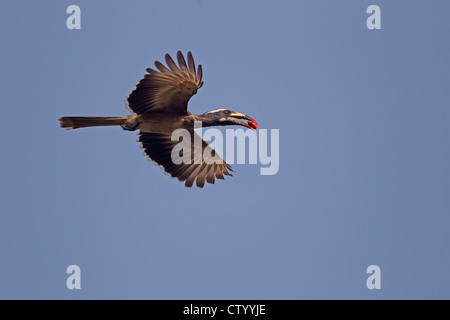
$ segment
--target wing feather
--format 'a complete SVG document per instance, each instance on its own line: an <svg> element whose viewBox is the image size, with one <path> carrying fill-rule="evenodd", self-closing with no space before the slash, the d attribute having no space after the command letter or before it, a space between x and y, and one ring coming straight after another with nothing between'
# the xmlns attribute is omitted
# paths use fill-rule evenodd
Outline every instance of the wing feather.
<svg viewBox="0 0 450 320"><path fill-rule="evenodd" d="M187 53L188 61L189 71L195 75L196 70L195 67L195 63L191 52L190 51Z"/></svg>
<svg viewBox="0 0 450 320"><path fill-rule="evenodd" d="M170 72L170 70L166 68L163 64L158 61L155 61L154 63L157 69L161 72Z"/></svg>
<svg viewBox="0 0 450 320"><path fill-rule="evenodd" d="M189 72L188 68L187 67L186 62L182 53L180 52L182 51L178 51L177 54L177 58L179 66L182 71Z"/></svg>
<svg viewBox="0 0 450 320"><path fill-rule="evenodd" d="M197 74L197 78L200 84L200 87L203 83L202 82L203 73L202 69L202 65L200 64L198 65Z"/></svg>
<svg viewBox="0 0 450 320"><path fill-rule="evenodd" d="M193 142L198 136L194 139L195 132L192 132L190 141L172 141L170 135L144 132L140 131L138 141L140 142L145 154L158 166L164 169L165 173L185 183L186 187L192 187L195 183L199 188L203 188L206 182L211 184L215 183L215 179L224 179L224 174L229 176L228 170L230 166L217 156L213 159L203 159L203 156L200 161L194 162L197 157L194 154L194 149ZM175 165L172 159L172 149L180 143L183 143L180 153L185 150L191 150L190 155L188 159L184 154L182 155L184 162ZM202 144L201 153L205 155L204 149L212 147L202 139Z"/></svg>
<svg viewBox="0 0 450 320"><path fill-rule="evenodd" d="M166 54L165 58L168 68L158 61L155 61L155 66L157 70L150 68L146 69L148 73L137 83L135 87L126 98L125 103L128 109L132 112L137 114L141 114L149 112L168 112L188 115L187 106L190 99L204 83L201 81L202 75L201 66L199 65L198 77L193 59L192 54L188 52L188 66L181 51L177 51L177 57L179 68L169 54Z"/></svg>
<svg viewBox="0 0 450 320"><path fill-rule="evenodd" d="M177 66L174 61L168 53L167 55L166 53L165 58L166 63L171 70L175 72L180 70Z"/></svg>

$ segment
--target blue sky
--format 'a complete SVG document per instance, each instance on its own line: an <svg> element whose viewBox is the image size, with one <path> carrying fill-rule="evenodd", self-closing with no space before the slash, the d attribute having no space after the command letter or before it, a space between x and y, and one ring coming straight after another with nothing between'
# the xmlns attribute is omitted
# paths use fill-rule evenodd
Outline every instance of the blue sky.
<svg viewBox="0 0 450 320"><path fill-rule="evenodd" d="M450 180L449 159L450 82L449 3L444 1L163 1L5 1L0 12L2 113L1 148L0 299L419 299L450 299ZM233 165L235 176L202 189L187 189L146 161L135 141L136 134L116 128L93 128L68 131L59 128L58 117L65 115L125 115L124 98L155 60L163 60L165 52L175 55L177 50L191 51L204 70L204 85L190 101L189 110L198 114L216 108L229 108L252 116L262 129L280 129L280 170L275 176L260 176L260 165ZM66 267L75 264L81 266L81 290L66 289ZM373 4L381 6L381 30L366 29L366 8ZM66 8L73 3L81 8L81 30L66 29ZM366 289L366 267L375 264L381 268L381 290Z"/></svg>

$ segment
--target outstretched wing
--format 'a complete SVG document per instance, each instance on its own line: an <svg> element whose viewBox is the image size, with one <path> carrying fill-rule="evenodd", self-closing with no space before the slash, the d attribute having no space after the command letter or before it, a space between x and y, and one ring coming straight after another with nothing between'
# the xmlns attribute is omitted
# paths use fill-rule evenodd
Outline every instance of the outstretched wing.
<svg viewBox="0 0 450 320"><path fill-rule="evenodd" d="M179 66L178 67L168 53L165 58L168 68L158 61L155 61L155 66L159 71L149 68L146 69L148 73L137 83L133 91L132 90L125 100L126 105L129 110L137 114L142 114L148 112L167 112L180 114L184 115L187 114L187 105L189 100L203 84L202 79L202 68L199 64L197 70L196 69L192 54L188 51L187 58L187 65L181 51L177 51L177 58Z"/></svg>
<svg viewBox="0 0 450 320"><path fill-rule="evenodd" d="M194 132L190 133L191 139L184 139L181 141L172 141L170 135L144 132L140 131L138 141L141 142L141 146L150 161L153 161L155 165L159 165L165 172L173 178L177 178L181 182L185 181L186 187L191 188L195 181L198 188L203 188L205 181L213 184L216 179L224 179L224 175L228 175L232 176L228 171L232 171L231 167L217 155L211 146L203 140ZM195 140L201 142L201 147L194 147ZM173 149L178 159L174 163L173 154Z"/></svg>

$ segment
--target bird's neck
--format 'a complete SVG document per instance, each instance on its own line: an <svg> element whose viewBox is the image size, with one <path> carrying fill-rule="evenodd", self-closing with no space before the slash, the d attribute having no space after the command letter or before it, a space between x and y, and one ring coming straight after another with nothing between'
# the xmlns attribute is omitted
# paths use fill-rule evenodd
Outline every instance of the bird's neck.
<svg viewBox="0 0 450 320"><path fill-rule="evenodd" d="M217 125L217 123L212 119L202 114L200 115L195 115L193 118L193 122L198 121L196 122L201 122L201 126L204 127L218 126Z"/></svg>

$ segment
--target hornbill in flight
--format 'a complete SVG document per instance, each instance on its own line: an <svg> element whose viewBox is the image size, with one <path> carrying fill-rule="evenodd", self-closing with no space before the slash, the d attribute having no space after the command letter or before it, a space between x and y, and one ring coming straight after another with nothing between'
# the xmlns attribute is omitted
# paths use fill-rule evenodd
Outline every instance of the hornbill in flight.
<svg viewBox="0 0 450 320"><path fill-rule="evenodd" d="M201 65L196 69L192 53L188 52L186 62L181 51L177 51L178 67L169 54L164 55L168 68L158 61L155 61L156 70L149 68L145 69L148 73L140 80L126 98L125 103L132 115L113 117L61 117L59 121L62 128L69 129L98 126L120 126L125 130L139 130L139 136L137 140L150 160L163 169L165 173L185 183L186 187L192 187L195 181L198 187L202 188L206 182L214 184L215 178L224 180L224 175L230 175L231 167L217 155L210 145L199 137L194 130L194 122L201 121L202 127L214 126L239 125L255 130L258 124L250 117L242 113L223 109L217 109L198 115L194 115L187 110L188 101L203 86ZM172 141L172 132L177 129L186 129L191 138L181 141ZM172 152L176 146L183 143L190 143L178 151L183 161L174 162L172 158ZM195 141L199 141L202 148L194 147ZM192 150L184 155L184 150Z"/></svg>

